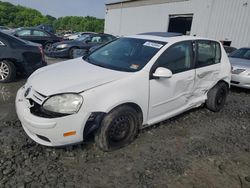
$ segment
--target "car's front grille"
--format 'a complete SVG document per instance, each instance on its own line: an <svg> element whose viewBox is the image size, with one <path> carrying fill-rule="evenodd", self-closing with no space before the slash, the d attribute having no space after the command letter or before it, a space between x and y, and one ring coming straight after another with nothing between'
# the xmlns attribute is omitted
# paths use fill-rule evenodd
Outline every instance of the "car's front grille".
<svg viewBox="0 0 250 188"><path fill-rule="evenodd" d="M246 70L247 69L234 69L232 72L232 74L240 74Z"/></svg>
<svg viewBox="0 0 250 188"><path fill-rule="evenodd" d="M41 105L37 103L31 99L29 99L30 105L31 105L30 110L31 113L36 116L44 118L55 118L67 116L69 114L63 114L46 111L47 110L43 109L42 105Z"/></svg>

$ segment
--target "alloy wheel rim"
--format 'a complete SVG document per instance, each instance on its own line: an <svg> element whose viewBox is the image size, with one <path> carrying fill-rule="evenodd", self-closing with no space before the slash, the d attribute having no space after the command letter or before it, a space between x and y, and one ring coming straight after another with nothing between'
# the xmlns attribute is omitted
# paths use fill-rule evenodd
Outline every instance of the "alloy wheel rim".
<svg viewBox="0 0 250 188"><path fill-rule="evenodd" d="M0 80L4 80L8 77L9 73L9 67L7 65L7 63L6 65L3 61L1 62L0 63Z"/></svg>

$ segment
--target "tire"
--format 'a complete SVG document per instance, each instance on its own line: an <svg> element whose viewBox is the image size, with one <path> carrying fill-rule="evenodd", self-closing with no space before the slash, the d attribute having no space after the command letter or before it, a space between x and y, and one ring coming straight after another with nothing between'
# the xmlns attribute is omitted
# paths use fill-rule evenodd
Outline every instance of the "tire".
<svg viewBox="0 0 250 188"><path fill-rule="evenodd" d="M95 141L97 145L101 150L106 151L112 151L118 149L119 149L128 145L134 140L138 133L139 127L139 118L136 110L129 106L121 106L116 108L106 115L103 119L101 123L101 127L98 130L95 136Z"/></svg>
<svg viewBox="0 0 250 188"><path fill-rule="evenodd" d="M210 110L214 112L219 112L224 106L226 102L226 100L228 93L229 89L227 85L225 83L221 82L217 84L210 90L209 91L207 97L208 95L208 98L206 102L206 107Z"/></svg>
<svg viewBox="0 0 250 188"><path fill-rule="evenodd" d="M72 47L71 49L70 47L69 54L69 58L72 59L74 58L74 50L78 49L74 47Z"/></svg>
<svg viewBox="0 0 250 188"><path fill-rule="evenodd" d="M48 52L51 51L52 43L46 43L44 47L44 51Z"/></svg>
<svg viewBox="0 0 250 188"><path fill-rule="evenodd" d="M7 60L0 60L0 83L6 83L11 82L15 79L16 75L16 68L15 66L11 61Z"/></svg>

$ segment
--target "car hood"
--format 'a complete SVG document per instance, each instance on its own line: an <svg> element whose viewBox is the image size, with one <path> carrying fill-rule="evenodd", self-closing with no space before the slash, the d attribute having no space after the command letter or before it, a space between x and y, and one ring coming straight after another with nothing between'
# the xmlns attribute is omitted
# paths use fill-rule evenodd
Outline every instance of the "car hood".
<svg viewBox="0 0 250 188"><path fill-rule="evenodd" d="M79 93L92 88L112 82L123 78L128 76L132 74L132 73L123 72L117 71L112 70L93 65L82 60L82 58L78 58L76 59L67 61L45 67L38 70L31 75L28 80L27 85L31 86L34 90L44 95L49 96L61 93Z"/></svg>
<svg viewBox="0 0 250 188"><path fill-rule="evenodd" d="M235 66L241 68L245 68L250 69L250 60L238 58L235 58L229 57L230 63L233 65L231 66Z"/></svg>

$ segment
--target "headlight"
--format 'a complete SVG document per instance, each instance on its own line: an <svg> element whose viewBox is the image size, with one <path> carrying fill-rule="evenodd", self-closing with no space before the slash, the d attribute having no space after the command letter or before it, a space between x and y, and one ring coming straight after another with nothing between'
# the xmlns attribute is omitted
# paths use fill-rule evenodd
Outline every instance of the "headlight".
<svg viewBox="0 0 250 188"><path fill-rule="evenodd" d="M65 44L61 44L57 46L56 47L56 48L61 49L65 48L69 45Z"/></svg>
<svg viewBox="0 0 250 188"><path fill-rule="evenodd" d="M64 114L73 114L78 112L83 102L83 99L81 95L75 94L60 94L62 95L57 95L50 98L43 104L43 109L47 110L47 111Z"/></svg>

